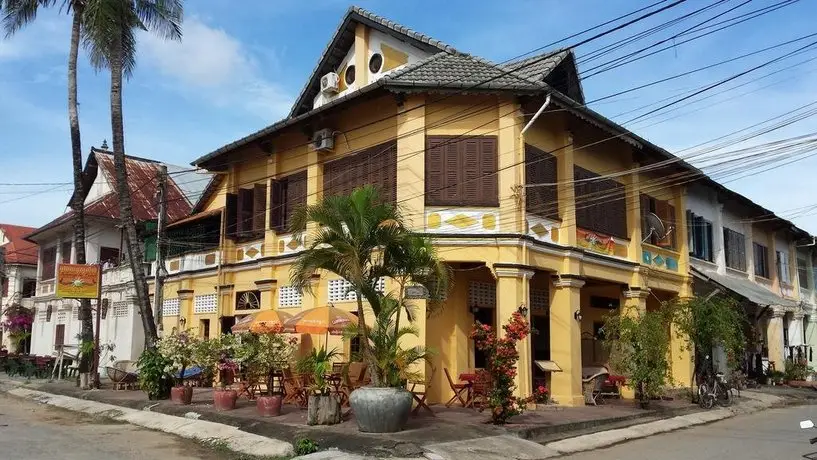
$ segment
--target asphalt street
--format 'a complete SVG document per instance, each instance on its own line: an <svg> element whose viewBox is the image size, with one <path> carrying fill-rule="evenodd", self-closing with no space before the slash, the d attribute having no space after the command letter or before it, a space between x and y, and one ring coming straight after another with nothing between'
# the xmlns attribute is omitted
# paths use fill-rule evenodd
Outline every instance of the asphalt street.
<svg viewBox="0 0 817 460"><path fill-rule="evenodd" d="M800 430L799 425L800 420L811 419L817 424L817 406L802 406L782 409L772 409L750 415L740 416L711 424L628 442L604 449L572 455L564 458L574 460L596 459L615 460L659 459L664 460L722 460L726 459L761 460L817 459L817 444L811 446L808 441L810 437L817 437L817 430Z"/></svg>
<svg viewBox="0 0 817 460"><path fill-rule="evenodd" d="M210 460L235 458L231 452L222 452L205 447L198 443L162 433L53 408L0 394L0 459L5 460L106 460L110 459L125 460L163 459L186 460Z"/></svg>

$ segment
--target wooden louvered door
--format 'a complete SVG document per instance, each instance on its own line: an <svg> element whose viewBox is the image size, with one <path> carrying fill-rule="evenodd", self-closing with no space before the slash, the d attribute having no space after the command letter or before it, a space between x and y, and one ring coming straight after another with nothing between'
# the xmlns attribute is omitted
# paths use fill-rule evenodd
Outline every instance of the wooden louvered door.
<svg viewBox="0 0 817 460"><path fill-rule="evenodd" d="M526 211L536 215L553 219L559 219L558 198L558 190L556 185L538 185L542 184L554 184L558 183L556 158L549 154L533 146L525 144L525 184L534 186L526 188Z"/></svg>
<svg viewBox="0 0 817 460"><path fill-rule="evenodd" d="M253 191L254 197L252 219L252 231L254 237L262 237L266 226L267 189L266 184L255 184Z"/></svg>

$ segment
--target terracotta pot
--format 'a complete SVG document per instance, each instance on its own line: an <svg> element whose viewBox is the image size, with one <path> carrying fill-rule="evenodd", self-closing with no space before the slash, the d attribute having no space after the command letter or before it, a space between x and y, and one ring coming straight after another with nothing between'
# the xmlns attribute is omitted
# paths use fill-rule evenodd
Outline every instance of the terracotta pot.
<svg viewBox="0 0 817 460"><path fill-rule="evenodd" d="M265 417L275 417L281 415L282 401L282 395L273 395L271 396L259 396L256 402L258 414Z"/></svg>
<svg viewBox="0 0 817 460"><path fill-rule="evenodd" d="M191 404L192 400L193 388L188 386L176 386L171 389L171 399L174 403L182 405L187 405Z"/></svg>
<svg viewBox="0 0 817 460"><path fill-rule="evenodd" d="M214 402L214 406L216 410L221 411L231 410L235 409L236 405L236 401L239 393L235 390L224 390L218 389L213 392Z"/></svg>

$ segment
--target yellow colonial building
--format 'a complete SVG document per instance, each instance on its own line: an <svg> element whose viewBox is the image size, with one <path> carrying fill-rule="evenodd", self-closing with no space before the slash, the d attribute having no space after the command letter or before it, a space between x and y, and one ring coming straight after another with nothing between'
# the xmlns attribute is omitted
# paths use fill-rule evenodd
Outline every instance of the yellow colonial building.
<svg viewBox="0 0 817 460"><path fill-rule="evenodd" d="M658 307L660 301L691 295L684 181L695 169L584 106L584 99L572 51L562 50L503 65L494 64L358 8L349 9L286 119L205 155L192 163L216 175L192 216L169 226L168 278L163 292L164 330L187 326L208 337L226 331L241 317L263 308L296 311L330 303L354 312L354 298L346 294L346 281L328 272L316 277L312 294L301 294L290 286L290 266L304 246L286 232L293 208L366 184L377 185L385 197L399 205L412 228L433 238L440 255L453 270L452 288L441 308L418 315L419 342L435 352L426 374L433 373L429 400L445 402L451 395L444 368L453 376L485 363L468 335L475 320L499 326L520 307L525 307L537 332L520 345L518 392L529 396L535 382L546 381L559 405L583 405L582 369L607 363L600 341L604 316L631 306L644 310ZM680 385L689 385L692 369L689 353L673 338L673 379ZM534 362L551 361L562 370L547 375ZM304 336L304 349L323 340ZM426 300L413 301L420 311L427 310ZM329 343L350 351L337 337Z"/></svg>

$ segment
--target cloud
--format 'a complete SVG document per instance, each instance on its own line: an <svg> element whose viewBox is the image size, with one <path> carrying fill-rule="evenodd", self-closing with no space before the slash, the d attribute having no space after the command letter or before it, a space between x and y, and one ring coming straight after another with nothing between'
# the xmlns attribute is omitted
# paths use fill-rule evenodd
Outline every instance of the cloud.
<svg viewBox="0 0 817 460"><path fill-rule="evenodd" d="M140 52L143 62L157 70L160 74L176 80L166 84L171 88L192 97L207 101L221 107L238 107L268 121L282 117L290 108L293 99L280 85L263 77L259 65L252 52L241 42L221 28L212 28L197 18L186 19L184 26L184 36L181 42L165 41L148 33L142 35Z"/></svg>
<svg viewBox="0 0 817 460"><path fill-rule="evenodd" d="M62 55L67 56L70 37L70 23L65 17L46 12L39 15L35 21L25 28L19 31L10 38L0 38L0 62L23 60L35 60L45 56Z"/></svg>

